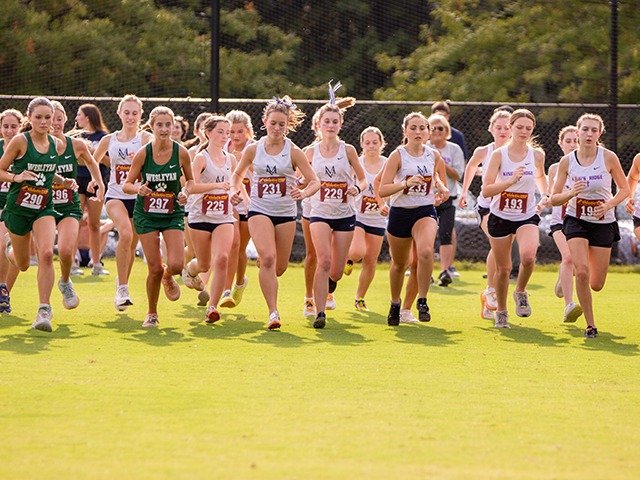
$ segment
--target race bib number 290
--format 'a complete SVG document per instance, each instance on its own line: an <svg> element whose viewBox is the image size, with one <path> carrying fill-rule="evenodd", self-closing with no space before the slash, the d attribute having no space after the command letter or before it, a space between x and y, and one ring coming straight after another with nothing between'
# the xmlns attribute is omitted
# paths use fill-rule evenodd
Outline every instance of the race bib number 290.
<svg viewBox="0 0 640 480"><path fill-rule="evenodd" d="M17 203L20 207L28 208L34 210L41 210L45 208L48 198L48 189L27 184L23 184L18 194Z"/></svg>

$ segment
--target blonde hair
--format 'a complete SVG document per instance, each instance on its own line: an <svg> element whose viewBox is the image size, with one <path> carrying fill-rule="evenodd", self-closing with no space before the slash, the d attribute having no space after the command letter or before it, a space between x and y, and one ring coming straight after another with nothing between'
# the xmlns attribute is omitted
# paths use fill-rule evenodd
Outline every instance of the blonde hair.
<svg viewBox="0 0 640 480"><path fill-rule="evenodd" d="M242 123L247 129L249 133L248 139L252 139L254 136L254 131L251 118L246 112L239 110L232 110L225 115L226 119L232 124Z"/></svg>
<svg viewBox="0 0 640 480"><path fill-rule="evenodd" d="M536 125L536 121L535 117L533 113L527 109L516 109L510 116L509 123L512 127L516 121L521 118L525 118L530 119L533 123L533 129ZM527 143L527 144L533 148L542 148L540 144L536 140L538 136L531 136ZM513 135L509 141L512 142L513 140Z"/></svg>
<svg viewBox="0 0 640 480"><path fill-rule="evenodd" d="M318 123L324 114L330 112L334 112L339 114L341 121L343 121L344 117L344 112L349 108L356 104L356 100L354 97L346 97L342 98L337 98L334 103L329 103L325 104L319 108L317 112L318 116Z"/></svg>
<svg viewBox="0 0 640 480"><path fill-rule="evenodd" d="M18 124L22 122L24 118L23 114L19 111L15 109L7 109L0 113L0 122L1 122L8 116L13 116L18 120Z"/></svg>
<svg viewBox="0 0 640 480"><path fill-rule="evenodd" d="M124 104L128 102L133 102L137 103L140 108L142 114L143 105L142 102L136 95L132 94L126 94L121 100L118 105L117 112L120 112Z"/></svg>
<svg viewBox="0 0 640 480"><path fill-rule="evenodd" d="M152 127L155 122L156 118L161 115L169 115L173 121L175 117L174 113L169 107L163 106L156 106L151 112L147 124Z"/></svg>
<svg viewBox="0 0 640 480"><path fill-rule="evenodd" d="M54 107L50 100L44 97L37 97L29 102L26 112L26 115L23 119L20 129L20 133L28 131L32 129L32 126L28 117L32 114L33 110L39 106L45 106L50 108L53 115Z"/></svg>
<svg viewBox="0 0 640 480"><path fill-rule="evenodd" d="M503 118L507 119L509 122L511 115L510 111L504 110L496 110L492 115L490 118L489 123L489 128L493 127L494 124L498 119Z"/></svg>
<svg viewBox="0 0 640 480"><path fill-rule="evenodd" d="M578 127L573 125L569 125L564 127L559 131L558 144L561 144L566 134L571 133L577 134L578 128Z"/></svg>
<svg viewBox="0 0 640 480"><path fill-rule="evenodd" d="M305 112L300 111L289 96L285 95L283 98L276 97L265 106L262 118L264 122L272 112L279 112L285 114L287 117L287 132L294 132L300 124L301 125L305 117Z"/></svg>
<svg viewBox="0 0 640 480"><path fill-rule="evenodd" d="M433 113L428 119L428 123L430 127L432 123L440 123L444 126L446 133L446 138L447 140L451 138L451 127L449 121L442 115L437 113Z"/></svg>
<svg viewBox="0 0 640 480"><path fill-rule="evenodd" d="M600 125L600 132L604 132L605 129L604 122L601 116L597 114L589 113L585 113L579 117L576 123L576 127L579 129L582 122L586 120L592 120L597 121Z"/></svg>
<svg viewBox="0 0 640 480"><path fill-rule="evenodd" d="M369 126L362 131L360 135L360 141L361 147L364 140L364 136L369 133L373 133L373 134L377 135L380 141L380 148L379 153L381 154L386 146L386 143L383 135L379 128L374 126Z"/></svg>

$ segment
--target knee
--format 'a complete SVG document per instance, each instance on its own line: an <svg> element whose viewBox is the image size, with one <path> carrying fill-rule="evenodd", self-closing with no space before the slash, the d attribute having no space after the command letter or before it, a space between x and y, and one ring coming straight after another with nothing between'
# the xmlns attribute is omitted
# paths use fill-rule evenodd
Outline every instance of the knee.
<svg viewBox="0 0 640 480"><path fill-rule="evenodd" d="M178 262L174 260L172 261L168 261L166 267L167 272L171 275L175 275L181 273L183 266L183 262Z"/></svg>
<svg viewBox="0 0 640 480"><path fill-rule="evenodd" d="M41 263L46 265L51 264L53 264L53 251L49 249L47 249L43 251L38 250L38 256L37 254L38 259L38 263L41 264Z"/></svg>
<svg viewBox="0 0 640 480"><path fill-rule="evenodd" d="M420 261L429 261L433 260L434 256L434 251L433 247L430 246L428 247L421 248L419 252L418 251L418 256Z"/></svg>
<svg viewBox="0 0 640 480"><path fill-rule="evenodd" d="M73 256L75 252L73 251L75 250L74 246L68 243L63 245L58 244L58 254L61 259L68 259Z"/></svg>
<svg viewBox="0 0 640 480"><path fill-rule="evenodd" d="M572 258L570 254L567 254L563 259L562 257L561 265L565 268L573 268L573 263Z"/></svg>
<svg viewBox="0 0 640 480"><path fill-rule="evenodd" d="M365 268L373 268L376 266L377 260L377 256L369 255L365 255L362 260L362 267Z"/></svg>
<svg viewBox="0 0 640 480"><path fill-rule="evenodd" d="M270 269L275 267L274 266L276 261L276 257L275 254L269 254L265 255L261 255L260 258L260 268Z"/></svg>
<svg viewBox="0 0 640 480"><path fill-rule="evenodd" d="M330 270L331 266L331 259L329 258L322 258L317 260L317 268L323 271L329 272L328 271Z"/></svg>
<svg viewBox="0 0 640 480"><path fill-rule="evenodd" d="M574 265L574 270L576 279L576 283L589 283L589 271L586 265Z"/></svg>
<svg viewBox="0 0 640 480"><path fill-rule="evenodd" d="M124 247L128 247L131 245L133 238L133 234L131 230L127 229L128 230L120 230L118 233L118 245L122 245Z"/></svg>
<svg viewBox="0 0 640 480"><path fill-rule="evenodd" d="M220 271L226 271L229 261L229 256L228 252L223 252L225 253L221 253L216 256L215 264L215 268L219 270Z"/></svg>
<svg viewBox="0 0 640 480"><path fill-rule="evenodd" d="M149 263L147 264L148 268L148 271L149 277L153 277L158 278L162 277L162 276L164 272L164 268L162 264L161 263L153 264Z"/></svg>
<svg viewBox="0 0 640 480"><path fill-rule="evenodd" d="M508 279L511 272L511 265L507 264L503 265L496 265L496 276L502 277Z"/></svg>
<svg viewBox="0 0 640 480"><path fill-rule="evenodd" d="M532 267L535 263L535 253L529 252L520 255L520 264L525 267Z"/></svg>

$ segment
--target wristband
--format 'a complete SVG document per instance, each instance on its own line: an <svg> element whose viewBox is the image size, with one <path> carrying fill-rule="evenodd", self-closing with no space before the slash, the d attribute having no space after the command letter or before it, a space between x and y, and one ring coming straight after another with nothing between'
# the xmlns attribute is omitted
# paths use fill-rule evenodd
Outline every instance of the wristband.
<svg viewBox="0 0 640 480"><path fill-rule="evenodd" d="M13 174L13 176L11 182L14 183L15 181L16 174Z"/></svg>
<svg viewBox="0 0 640 480"><path fill-rule="evenodd" d="M357 188L358 192L359 195L361 192L361 187L360 189L359 185L355 184L354 187Z"/></svg>

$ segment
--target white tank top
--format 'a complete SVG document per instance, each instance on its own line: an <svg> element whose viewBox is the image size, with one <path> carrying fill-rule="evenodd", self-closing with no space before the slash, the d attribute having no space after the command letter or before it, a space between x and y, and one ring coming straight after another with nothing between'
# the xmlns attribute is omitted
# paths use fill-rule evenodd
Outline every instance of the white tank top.
<svg viewBox="0 0 640 480"><path fill-rule="evenodd" d="M313 149L312 166L320 182L320 188L311 198L311 207L310 216L331 219L349 218L355 215L355 207L354 196L347 196L347 189L353 185L353 171L348 159L344 142L340 142L338 150L335 156L330 158L323 157L320 152L320 144L315 145Z"/></svg>
<svg viewBox="0 0 640 480"><path fill-rule="evenodd" d="M367 226L381 228L386 228L387 222L387 218L381 215L378 203L375 196L374 189L374 180L377 174L369 173L365 167L364 156L359 159L365 173L368 184L367 188L359 195L356 198L356 221L361 223ZM384 168L384 163L387 157L381 157L382 161L381 169Z"/></svg>
<svg viewBox="0 0 640 480"><path fill-rule="evenodd" d="M401 165L396 174L394 182L399 183L415 175L421 175L425 180L424 184L406 188L398 192L391 197L390 204L395 207L411 208L434 204L434 180L435 156L433 151L429 147L424 147L424 153L418 157L413 157L406 151L405 147L402 146L397 148L401 159Z"/></svg>
<svg viewBox="0 0 640 480"><path fill-rule="evenodd" d="M487 150L486 156L482 163L482 174L481 178L483 186L488 167L489 161L493 152L495 148L495 144L492 142L486 146ZM491 198L485 198L482 194L481 190L477 198L477 205L482 208L489 208L491 203Z"/></svg>
<svg viewBox="0 0 640 480"><path fill-rule="evenodd" d="M122 191L122 187L128 175L131 165L133 156L142 146L142 139L140 131L134 138L123 143L116 138L120 131L111 134L108 149L108 153L110 161L110 175L106 197L124 200L136 200L136 194L127 194Z"/></svg>
<svg viewBox="0 0 640 480"><path fill-rule="evenodd" d="M250 195L251 185L251 173L248 169L243 179L242 183L245 188L248 196ZM244 199L241 202L233 207L237 212L246 214L247 209ZM254 143L254 139L248 139L244 147L240 153L240 156L235 158L239 163L242 155L245 152L248 146ZM229 141L223 148L224 152L229 152L229 147L232 141Z"/></svg>
<svg viewBox="0 0 640 480"><path fill-rule="evenodd" d="M536 201L535 196L536 190L535 175L536 171L534 153L534 149L528 146L528 152L524 160L519 162L512 162L508 155L508 146L497 149L502 153L501 165L496 178L496 183L510 180L515 170L521 166L525 167L524 174L516 184L511 186L506 190L492 197L490 207L491 213L503 219L513 221L521 221L531 218L536 212Z"/></svg>
<svg viewBox="0 0 640 480"><path fill-rule="evenodd" d="M218 224L235 222L233 211L229 198L229 192L222 189L213 189L205 193L190 195L187 203L188 219L188 223L209 223ZM232 173L231 168L231 161L230 154L224 151L225 157L225 164L221 167L217 167L213 162L208 152L204 149L201 153L205 158L205 167L200 176L200 183L215 183L230 182Z"/></svg>
<svg viewBox="0 0 640 480"><path fill-rule="evenodd" d="M607 201L612 198L611 186L612 178L606 167L604 157L604 149L598 146L595 161L591 165L584 167L579 164L577 157L577 151L571 152L569 159L568 177L572 183L578 180L586 180L587 184L584 190L576 197L569 200L565 214L592 223L611 223L616 221L615 216L614 209L608 210L603 217L598 218L593 216L592 211L594 206Z"/></svg>
<svg viewBox="0 0 640 480"><path fill-rule="evenodd" d="M257 212L272 216L296 217L297 213L296 203L291 197L289 189L296 185L295 171L292 164L291 151L293 144L289 139L285 138L285 145L280 152L272 156L265 151L265 136L257 142L256 151L253 163L254 173L251 188L249 211Z"/></svg>
<svg viewBox="0 0 640 480"><path fill-rule="evenodd" d="M551 220L550 224L551 226L555 225L562 224L567 210L568 202L564 204L559 206L553 206L552 209ZM563 188L563 193L571 188L571 183L568 175ZM557 169L556 171L556 179L557 177ZM554 181L555 184L555 178Z"/></svg>

